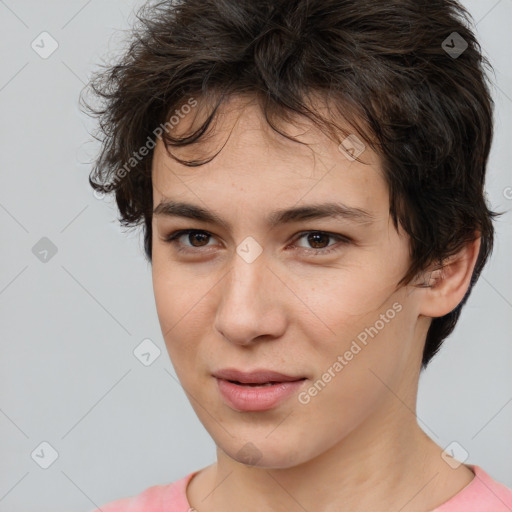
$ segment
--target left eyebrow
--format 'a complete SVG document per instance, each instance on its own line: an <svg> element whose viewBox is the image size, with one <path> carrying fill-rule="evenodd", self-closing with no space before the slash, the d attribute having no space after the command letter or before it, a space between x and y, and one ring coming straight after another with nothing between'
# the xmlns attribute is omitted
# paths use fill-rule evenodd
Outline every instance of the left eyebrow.
<svg viewBox="0 0 512 512"><path fill-rule="evenodd" d="M274 211L269 217L268 222L271 228L281 224L326 218L340 218L362 224L367 224L372 222L376 218L370 212L356 207L350 207L341 203L324 203L322 204L316 204Z"/></svg>
<svg viewBox="0 0 512 512"><path fill-rule="evenodd" d="M361 224L370 224L376 219L370 212L356 207L350 207L341 203L322 203L284 209L274 211L267 218L267 223L271 229L279 225L302 221L315 220L326 218L341 218L353 222ZM153 215L174 216L188 218L207 223L217 224L231 230L231 225L216 214L204 208L190 203L171 201L163 201L153 209Z"/></svg>

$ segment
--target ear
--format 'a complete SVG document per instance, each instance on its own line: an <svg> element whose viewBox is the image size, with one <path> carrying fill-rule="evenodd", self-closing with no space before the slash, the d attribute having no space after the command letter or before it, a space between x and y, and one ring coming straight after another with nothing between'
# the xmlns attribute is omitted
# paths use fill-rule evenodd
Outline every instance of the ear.
<svg viewBox="0 0 512 512"><path fill-rule="evenodd" d="M476 240L467 244L455 255L446 260L441 268L429 269L424 274L426 288L420 288L421 292L420 307L419 311L421 315L429 317L441 317L453 311L463 299L469 287L475 264L478 258L481 241L480 233L476 233Z"/></svg>

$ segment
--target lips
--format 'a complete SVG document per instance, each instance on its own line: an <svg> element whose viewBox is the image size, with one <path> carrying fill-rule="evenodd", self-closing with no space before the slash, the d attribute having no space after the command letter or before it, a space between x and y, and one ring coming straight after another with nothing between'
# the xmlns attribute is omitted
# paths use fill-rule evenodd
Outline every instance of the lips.
<svg viewBox="0 0 512 512"><path fill-rule="evenodd" d="M271 385L276 383L300 381L306 378L303 376L293 376L270 370L256 370L248 372L243 372L239 370L231 368L226 368L213 373L214 377L235 383L255 386L260 385Z"/></svg>
<svg viewBox="0 0 512 512"><path fill-rule="evenodd" d="M276 407L288 400L304 386L307 377L287 375L270 370L257 370L249 372L244 372L231 368L227 368L211 374L216 378L218 390L224 401L231 409L241 412L262 412Z"/></svg>

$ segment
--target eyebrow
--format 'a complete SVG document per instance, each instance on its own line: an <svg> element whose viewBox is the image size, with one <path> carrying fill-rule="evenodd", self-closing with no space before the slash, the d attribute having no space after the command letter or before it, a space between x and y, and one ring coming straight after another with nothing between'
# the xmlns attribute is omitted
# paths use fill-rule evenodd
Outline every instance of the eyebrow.
<svg viewBox="0 0 512 512"><path fill-rule="evenodd" d="M266 219L270 229L282 224L287 224L300 221L315 220L326 218L339 218L344 219L361 224L370 224L376 218L367 211L356 207L350 207L341 203L322 203L284 209L274 211ZM158 216L189 218L198 221L220 225L226 229L231 231L231 224L223 219L213 212L198 206L189 203L173 201L162 201L153 211L153 215Z"/></svg>

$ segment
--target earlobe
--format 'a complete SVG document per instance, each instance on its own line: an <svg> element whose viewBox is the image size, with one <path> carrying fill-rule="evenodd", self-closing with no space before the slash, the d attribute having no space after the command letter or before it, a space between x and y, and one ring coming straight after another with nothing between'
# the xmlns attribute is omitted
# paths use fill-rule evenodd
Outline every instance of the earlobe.
<svg viewBox="0 0 512 512"><path fill-rule="evenodd" d="M467 244L455 255L444 261L442 268L435 267L424 272L424 284L421 290L422 296L420 310L420 315L431 317L441 317L453 311L463 299L470 285L472 275L479 253L481 240L479 232L475 240Z"/></svg>

